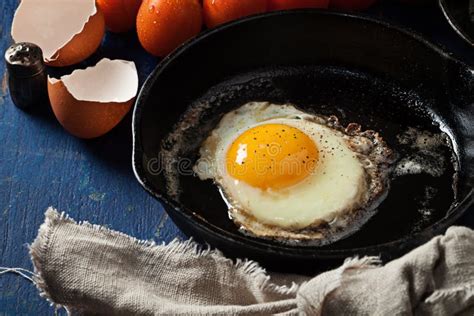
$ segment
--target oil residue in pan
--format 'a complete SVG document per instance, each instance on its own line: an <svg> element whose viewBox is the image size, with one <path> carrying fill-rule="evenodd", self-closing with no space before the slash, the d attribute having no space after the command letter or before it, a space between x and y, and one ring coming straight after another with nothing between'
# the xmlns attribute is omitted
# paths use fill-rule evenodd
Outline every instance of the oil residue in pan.
<svg viewBox="0 0 474 316"><path fill-rule="evenodd" d="M226 204L221 197L217 187L210 181L202 181L188 172L183 172L177 165L181 160L192 166L198 158L199 147L224 114L248 102L255 101L267 101L275 103L292 103L308 113L324 115L336 115L344 125L353 122L361 124L363 129L371 129L379 132L391 148L399 154L400 159L396 166L388 196L378 209L377 214L352 236L322 248L341 249L351 247L362 247L394 240L429 226L445 216L455 201L455 173L457 164L448 135L441 131L440 125L444 125L430 109L436 100L409 89L404 88L388 80L359 71L340 67L291 67L258 70L233 77L215 86L192 104L163 144L163 158L171 168L165 170L169 193L194 210L198 216L227 231L238 232L238 228L228 217Z"/></svg>
<svg viewBox="0 0 474 316"><path fill-rule="evenodd" d="M443 133L436 134L426 131L421 131L411 127L403 133L398 135L399 149L403 157L396 166L394 172L394 176L401 176L405 175L425 173L435 177L442 176L445 170L447 162L446 159L446 155L443 150L444 147L449 147L450 142L448 136Z"/></svg>
<svg viewBox="0 0 474 316"><path fill-rule="evenodd" d="M454 196L452 200L454 205L456 194L455 175L456 165L451 142L448 135L442 132L434 133L409 127L406 131L397 136L398 143L397 146L400 158L393 171L393 179L407 176L420 175L430 176L432 178L439 178L446 174L448 169L452 169L453 174L452 181L452 188ZM419 231L423 228L425 223L429 223L431 218L436 211L433 207L433 202L440 193L438 187L428 185L424 187L424 193L415 198L414 203L417 207L417 211L421 216L420 222L413 227L413 232Z"/></svg>

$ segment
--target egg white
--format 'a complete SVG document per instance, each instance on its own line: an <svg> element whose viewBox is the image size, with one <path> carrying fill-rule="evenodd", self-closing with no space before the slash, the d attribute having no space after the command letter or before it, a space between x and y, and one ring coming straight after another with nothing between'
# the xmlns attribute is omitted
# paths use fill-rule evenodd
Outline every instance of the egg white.
<svg viewBox="0 0 474 316"><path fill-rule="evenodd" d="M360 161L344 139L342 133L319 123L317 117L305 113L290 105L277 105L264 102L260 103L249 103L236 110L225 115L203 144L200 151L201 157L193 169L201 179L213 179L219 186L229 206L232 218L249 217L261 224L279 227L286 229L301 229L324 222L330 222L344 213L352 211L359 207L367 188L365 171ZM313 140L319 151L319 158L315 170L301 182L287 188L275 190L263 190L251 186L230 176L226 169L226 155L233 141L246 130L262 124L285 124L299 129Z"/></svg>

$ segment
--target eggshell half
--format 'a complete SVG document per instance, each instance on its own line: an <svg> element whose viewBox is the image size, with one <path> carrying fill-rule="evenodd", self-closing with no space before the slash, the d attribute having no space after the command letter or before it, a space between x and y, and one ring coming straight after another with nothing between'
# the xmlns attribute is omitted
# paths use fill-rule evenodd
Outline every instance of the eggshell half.
<svg viewBox="0 0 474 316"><path fill-rule="evenodd" d="M89 20L85 25L82 31L74 36L70 42L56 52L52 59L46 62L49 66L62 67L72 65L80 62L86 59L96 51L100 45L105 31L105 22L104 17L101 11L97 11L95 15L91 16Z"/></svg>
<svg viewBox="0 0 474 316"><path fill-rule="evenodd" d="M60 79L48 78L48 90L51 106L56 117L61 124L68 132L77 137L87 139L94 138L104 135L116 126L130 110L138 90L138 77L135 64L129 61L102 59L97 65L83 70L78 70Z"/></svg>
<svg viewBox="0 0 474 316"><path fill-rule="evenodd" d="M45 62L51 66L68 66L82 61L94 53L100 44L105 32L105 23L104 16L97 8L94 0L22 0L15 14L12 26L12 37L15 42L29 42L34 43L42 49Z"/></svg>

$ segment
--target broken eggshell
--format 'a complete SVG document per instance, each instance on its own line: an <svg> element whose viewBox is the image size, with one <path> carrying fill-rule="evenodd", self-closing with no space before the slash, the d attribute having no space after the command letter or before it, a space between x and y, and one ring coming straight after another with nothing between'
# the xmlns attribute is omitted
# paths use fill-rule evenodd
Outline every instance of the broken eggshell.
<svg viewBox="0 0 474 316"><path fill-rule="evenodd" d="M94 0L71 0L67 1L55 0L22 0L16 10L12 25L11 35L15 42L30 42L39 46L43 52L45 63L50 66L67 66L81 62L95 52L101 43L105 30L105 23L103 14L97 8Z"/></svg>
<svg viewBox="0 0 474 316"><path fill-rule="evenodd" d="M103 59L94 66L81 70L76 70L69 75L64 76L59 79L48 77L48 90L51 106L56 117L61 124L68 132L77 137L86 139L98 137L107 133L119 123L131 108L138 90L138 76L135 64L131 61Z"/></svg>

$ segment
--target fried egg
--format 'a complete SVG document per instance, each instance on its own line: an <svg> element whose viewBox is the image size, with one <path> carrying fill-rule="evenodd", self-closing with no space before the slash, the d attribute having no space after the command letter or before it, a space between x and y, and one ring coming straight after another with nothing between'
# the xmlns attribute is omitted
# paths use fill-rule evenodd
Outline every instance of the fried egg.
<svg viewBox="0 0 474 316"><path fill-rule="evenodd" d="M231 219L245 231L255 236L288 240L313 240L323 244L343 237L360 227L361 223L367 220L381 200L388 186L387 168L392 162L392 152L374 131L361 132L359 124L351 124L345 129L341 127L335 117L323 117L302 112L292 105L280 105L263 102L252 102L226 114L200 147L200 157L194 167L194 171L201 180L212 179L218 186L228 206Z"/></svg>

